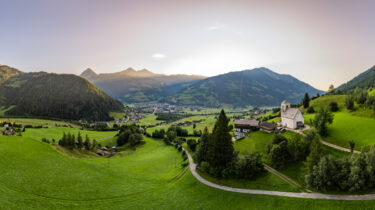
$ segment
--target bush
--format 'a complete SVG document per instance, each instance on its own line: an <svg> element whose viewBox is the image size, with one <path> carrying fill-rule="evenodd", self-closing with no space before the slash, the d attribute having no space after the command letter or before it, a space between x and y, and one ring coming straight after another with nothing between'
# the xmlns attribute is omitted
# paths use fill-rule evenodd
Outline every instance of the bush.
<svg viewBox="0 0 375 210"><path fill-rule="evenodd" d="M253 154L252 154L238 160L235 165L236 167L236 177L242 179L249 179L254 177L259 173L263 171L264 171L264 166L261 159L261 155L257 153Z"/></svg>
<svg viewBox="0 0 375 210"><path fill-rule="evenodd" d="M203 172L209 173L210 167L209 163L205 161L201 162L200 166L200 170L205 171Z"/></svg>
<svg viewBox="0 0 375 210"><path fill-rule="evenodd" d="M329 108L331 112L337 112L339 110L338 105L336 102L332 102L329 104Z"/></svg>
<svg viewBox="0 0 375 210"><path fill-rule="evenodd" d="M346 98L345 103L346 108L349 110L354 110L354 101L352 96L350 95L349 94Z"/></svg>
<svg viewBox="0 0 375 210"><path fill-rule="evenodd" d="M309 106L308 110L307 108L307 113L315 113L315 110L313 106Z"/></svg>
<svg viewBox="0 0 375 210"><path fill-rule="evenodd" d="M189 146L190 150L194 152L195 151L197 146L197 142L193 139L189 139L188 141L187 139L187 145Z"/></svg>

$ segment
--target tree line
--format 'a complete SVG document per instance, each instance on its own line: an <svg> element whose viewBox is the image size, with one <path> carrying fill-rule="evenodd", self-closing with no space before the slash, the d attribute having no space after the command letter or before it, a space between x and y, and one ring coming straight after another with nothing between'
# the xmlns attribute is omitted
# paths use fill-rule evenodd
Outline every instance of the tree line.
<svg viewBox="0 0 375 210"><path fill-rule="evenodd" d="M70 133L70 132L66 134L64 131L62 138L58 141L58 143L59 145L66 148L71 149L77 149L81 150L84 149L88 151L90 150L94 150L100 146L95 139L91 142L87 134L85 140L82 137L79 131L76 138L75 135ZM48 142L48 140L45 140L45 142Z"/></svg>

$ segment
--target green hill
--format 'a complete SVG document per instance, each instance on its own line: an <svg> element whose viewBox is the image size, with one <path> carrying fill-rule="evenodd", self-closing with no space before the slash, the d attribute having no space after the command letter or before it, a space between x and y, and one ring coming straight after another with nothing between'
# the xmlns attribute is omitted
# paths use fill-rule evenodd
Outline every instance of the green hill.
<svg viewBox="0 0 375 210"><path fill-rule="evenodd" d="M4 65L0 65L0 84L4 82L6 80L13 76L15 76L21 74L22 72L14 68Z"/></svg>
<svg viewBox="0 0 375 210"><path fill-rule="evenodd" d="M353 90L358 87L363 89L367 89L371 88L375 86L375 66L373 66L373 67L355 77L351 80L344 84L338 87L336 90L339 90L344 92L348 92Z"/></svg>
<svg viewBox="0 0 375 210"><path fill-rule="evenodd" d="M24 73L11 77L0 85L0 106L7 107L13 106L13 108L5 112L5 115L16 116L39 116L55 118L69 119L80 120L78 119L97 120L110 120L109 111L121 111L123 106L120 102L113 99L85 79L74 75L62 74L63 75L40 72L38 73Z"/></svg>
<svg viewBox="0 0 375 210"><path fill-rule="evenodd" d="M131 68L129 68L123 71L114 73L96 74L93 70L89 69L85 70L80 76L86 78L111 96L127 103L155 101L159 100L164 97L171 95L192 84L204 78L203 76L187 75L173 75L155 74L145 69L137 71Z"/></svg>
<svg viewBox="0 0 375 210"><path fill-rule="evenodd" d="M301 100L306 92L312 95L324 93L289 75L278 74L266 68L257 68L257 69L233 72L212 77L202 80L186 88L173 96L166 99L169 103L188 105L218 106L225 104L233 105L238 107L251 105L258 106L269 106L280 105L281 101L286 99L293 103L300 103Z"/></svg>

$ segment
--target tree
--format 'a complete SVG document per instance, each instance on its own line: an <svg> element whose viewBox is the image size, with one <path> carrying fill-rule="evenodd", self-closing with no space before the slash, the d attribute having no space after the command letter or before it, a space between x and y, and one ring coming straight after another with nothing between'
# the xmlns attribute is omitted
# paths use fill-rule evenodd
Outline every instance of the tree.
<svg viewBox="0 0 375 210"><path fill-rule="evenodd" d="M170 142L174 142L177 137L177 135L176 131L172 130L170 130L169 132L168 130L166 137L167 135L167 140Z"/></svg>
<svg viewBox="0 0 375 210"><path fill-rule="evenodd" d="M315 115L315 117L313 123L318 132L322 137L326 137L328 135L327 124L332 124L333 120L333 116L331 112L329 112L329 110L325 108L321 108Z"/></svg>
<svg viewBox="0 0 375 210"><path fill-rule="evenodd" d="M307 110L307 113L315 113L315 110L313 106L309 106Z"/></svg>
<svg viewBox="0 0 375 210"><path fill-rule="evenodd" d="M272 162L275 166L277 168L281 168L285 166L287 162L290 158L290 155L288 149L288 145L287 141L283 141L278 144L273 144L270 151L270 158Z"/></svg>
<svg viewBox="0 0 375 210"><path fill-rule="evenodd" d="M96 140L94 139L92 143L92 149L95 150L96 149L98 145Z"/></svg>
<svg viewBox="0 0 375 210"><path fill-rule="evenodd" d="M216 122L210 139L209 140L207 157L209 165L220 173L224 169L233 161L234 157L234 150L233 145L232 138L229 132L230 132L228 124L228 119L225 113L222 109L219 117Z"/></svg>
<svg viewBox="0 0 375 210"><path fill-rule="evenodd" d="M355 101L359 104L364 104L366 101L368 93L367 90L363 90L363 89L357 87L354 91L354 97Z"/></svg>
<svg viewBox="0 0 375 210"><path fill-rule="evenodd" d="M275 134L274 133L272 140L272 144L278 144L284 141L287 141L287 138L283 135L279 133Z"/></svg>
<svg viewBox="0 0 375 210"><path fill-rule="evenodd" d="M349 140L349 142L348 142L350 147L351 153L353 153L355 145L355 142L353 140Z"/></svg>
<svg viewBox="0 0 375 210"><path fill-rule="evenodd" d="M188 139L190 140L187 140L187 144L191 150L191 151L195 151L196 149L196 144L197 146L196 140L192 139Z"/></svg>
<svg viewBox="0 0 375 210"><path fill-rule="evenodd" d="M90 140L87 134L86 133L85 143L84 141L84 146L86 150L90 150L91 148Z"/></svg>
<svg viewBox="0 0 375 210"><path fill-rule="evenodd" d="M308 108L309 107L310 99L308 92L307 94L306 92L302 101L303 106L304 108Z"/></svg>
<svg viewBox="0 0 375 210"><path fill-rule="evenodd" d="M200 137L198 146L197 150L195 154L195 159L199 166L202 161L207 161L207 156L209 140L210 136L207 127L206 127L201 137Z"/></svg>
<svg viewBox="0 0 375 210"><path fill-rule="evenodd" d="M350 95L349 94L346 98L345 103L346 108L349 110L354 110L354 101L352 96Z"/></svg>
<svg viewBox="0 0 375 210"><path fill-rule="evenodd" d="M329 87L328 91L329 93L333 92L335 88L334 87L332 83Z"/></svg>
<svg viewBox="0 0 375 210"><path fill-rule="evenodd" d="M311 174L314 166L317 165L320 160L322 151L322 148L320 140L318 135L310 134L309 138L313 137L312 138L309 150L310 150L310 152L307 158L306 164L308 169Z"/></svg>
<svg viewBox="0 0 375 210"><path fill-rule="evenodd" d="M82 149L83 147L83 140L81 135L79 131L78 133L77 140L77 147L78 149Z"/></svg>
<svg viewBox="0 0 375 210"><path fill-rule="evenodd" d="M337 102L332 102L329 104L329 108L331 112L337 112L339 110Z"/></svg>

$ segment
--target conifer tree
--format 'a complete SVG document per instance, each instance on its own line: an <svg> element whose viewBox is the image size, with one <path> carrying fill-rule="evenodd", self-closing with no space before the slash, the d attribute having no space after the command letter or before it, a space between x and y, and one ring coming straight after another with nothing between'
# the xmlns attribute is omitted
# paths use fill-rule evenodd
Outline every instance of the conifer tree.
<svg viewBox="0 0 375 210"><path fill-rule="evenodd" d="M202 161L207 161L207 157L208 147L210 135L208 131L207 127L206 127L201 137L200 136L200 140L197 151L195 155L195 159L199 165Z"/></svg>
<svg viewBox="0 0 375 210"><path fill-rule="evenodd" d="M308 155L306 163L308 168L309 172L312 173L313 169L314 166L318 164L321 158L322 148L319 136L318 135L314 135L316 136L312 139L310 146L310 154Z"/></svg>
<svg viewBox="0 0 375 210"><path fill-rule="evenodd" d="M77 140L77 145L78 149L82 149L83 147L83 140L81 135L79 131L78 133Z"/></svg>
<svg viewBox="0 0 375 210"><path fill-rule="evenodd" d="M93 150L96 149L97 145L97 141L94 139L92 144L92 148Z"/></svg>
<svg viewBox="0 0 375 210"><path fill-rule="evenodd" d="M91 148L90 140L87 134L86 133L85 143L84 141L84 146L86 150L90 150Z"/></svg>
<svg viewBox="0 0 375 210"><path fill-rule="evenodd" d="M207 156L207 160L211 167L212 167L219 173L229 165L233 161L234 157L234 150L233 145L232 138L230 134L230 130L228 124L229 122L224 111L225 110L221 110L219 117L215 124L215 127L209 140Z"/></svg>

